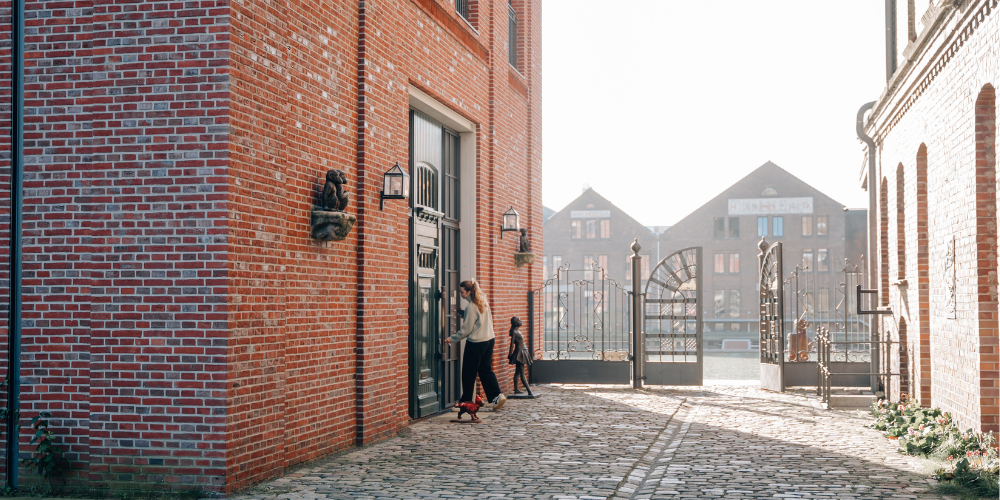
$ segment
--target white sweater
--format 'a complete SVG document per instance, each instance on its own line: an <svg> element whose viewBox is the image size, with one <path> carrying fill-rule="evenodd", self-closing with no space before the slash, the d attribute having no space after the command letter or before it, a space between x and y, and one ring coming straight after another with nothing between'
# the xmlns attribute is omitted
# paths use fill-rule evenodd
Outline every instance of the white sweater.
<svg viewBox="0 0 1000 500"><path fill-rule="evenodd" d="M471 303L465 310L465 317L459 332L450 336L451 342L457 342L468 337L468 341L477 343L489 341L495 337L493 327L491 311L488 305L484 313L480 313L477 306Z"/></svg>

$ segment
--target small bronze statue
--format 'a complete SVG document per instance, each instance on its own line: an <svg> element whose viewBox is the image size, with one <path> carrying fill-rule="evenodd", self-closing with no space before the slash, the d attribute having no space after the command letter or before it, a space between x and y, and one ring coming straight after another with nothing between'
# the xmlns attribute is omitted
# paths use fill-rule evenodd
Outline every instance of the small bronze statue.
<svg viewBox="0 0 1000 500"><path fill-rule="evenodd" d="M509 364L517 365L513 381L514 390L513 394L519 394L522 392L518 390L518 380L519 378L526 390L529 397L533 395L527 382L524 371L525 364L529 366L532 364L532 357L525 345L523 337L519 331L519 327L523 324L517 315L511 318L510 337L510 350L508 356Z"/></svg>
<svg viewBox="0 0 1000 500"><path fill-rule="evenodd" d="M321 209L329 211L344 211L348 202L349 194L344 192L344 184L346 184L346 176L342 170L336 169L328 171L326 175L326 183L323 190L320 201Z"/></svg>
<svg viewBox="0 0 1000 500"><path fill-rule="evenodd" d="M531 253L529 238L528 240L527 229L525 228L520 228L519 247L519 253Z"/></svg>

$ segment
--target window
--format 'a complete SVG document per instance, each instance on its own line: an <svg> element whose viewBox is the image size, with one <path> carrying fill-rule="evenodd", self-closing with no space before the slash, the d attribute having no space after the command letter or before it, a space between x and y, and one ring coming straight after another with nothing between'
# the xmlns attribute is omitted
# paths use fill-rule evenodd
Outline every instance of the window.
<svg viewBox="0 0 1000 500"><path fill-rule="evenodd" d="M548 276L549 256L543 256L543 279Z"/></svg>
<svg viewBox="0 0 1000 500"><path fill-rule="evenodd" d="M729 255L729 272L739 274L739 259L740 255L738 253L734 253Z"/></svg>
<svg viewBox="0 0 1000 500"><path fill-rule="evenodd" d="M740 238L739 223L739 217L729 217L729 238Z"/></svg>
<svg viewBox="0 0 1000 500"><path fill-rule="evenodd" d="M642 259L641 268L641 279L644 279L648 277L650 273L650 256L647 254L641 255Z"/></svg>
<svg viewBox="0 0 1000 500"><path fill-rule="evenodd" d="M586 221L586 239L593 239L597 237L597 227L596 220L590 219Z"/></svg>
<svg viewBox="0 0 1000 500"><path fill-rule="evenodd" d="M552 257L552 261L553 273L557 272L558 270L562 265L563 261L562 262L562 257L559 255L553 255Z"/></svg>
<svg viewBox="0 0 1000 500"><path fill-rule="evenodd" d="M816 267L817 272L829 272L828 249L818 249L817 252L816 259L817 269Z"/></svg>
<svg viewBox="0 0 1000 500"><path fill-rule="evenodd" d="M725 219L721 217L716 217L714 220L714 238L725 238Z"/></svg>
<svg viewBox="0 0 1000 500"><path fill-rule="evenodd" d="M626 280L631 280L632 278L632 261L631 257L626 257L625 261L626 273L625 271Z"/></svg>
<svg viewBox="0 0 1000 500"><path fill-rule="evenodd" d="M813 220L812 216L802 216L802 236L813 236Z"/></svg>
<svg viewBox="0 0 1000 500"><path fill-rule="evenodd" d="M801 262L802 269L811 270L813 269L813 254L811 249L804 249L802 256L802 264Z"/></svg>
<svg viewBox="0 0 1000 500"><path fill-rule="evenodd" d="M598 258L598 265L602 270L602 271L606 272L607 268L608 260L608 256L606 255L599 255Z"/></svg>
<svg viewBox="0 0 1000 500"><path fill-rule="evenodd" d="M772 227L773 231L772 232L773 236L778 237L783 237L783 217L772 217Z"/></svg>
<svg viewBox="0 0 1000 500"><path fill-rule="evenodd" d="M767 217L757 217L757 237L766 237L768 234L768 221Z"/></svg>
<svg viewBox="0 0 1000 500"><path fill-rule="evenodd" d="M769 197L778 196L778 192L775 188L771 187L767 187L762 190L761 195L761 196L765 196Z"/></svg>
<svg viewBox="0 0 1000 500"><path fill-rule="evenodd" d="M729 316L733 318L738 318L741 316L740 311L740 290L729 290Z"/></svg>
<svg viewBox="0 0 1000 500"><path fill-rule="evenodd" d="M508 4L509 25L509 36L508 40L509 44L509 60L510 66L516 69L518 68L519 45L518 42L518 17L512 5Z"/></svg>
<svg viewBox="0 0 1000 500"><path fill-rule="evenodd" d="M582 235L582 220L571 220L571 239L581 239Z"/></svg>
<svg viewBox="0 0 1000 500"><path fill-rule="evenodd" d="M457 12L472 25L475 27L477 15L477 0L456 0L455 4Z"/></svg>
<svg viewBox="0 0 1000 500"><path fill-rule="evenodd" d="M716 253L714 256L714 273L725 273L725 254L721 253Z"/></svg>
<svg viewBox="0 0 1000 500"><path fill-rule="evenodd" d="M827 216L818 216L817 218L816 231L817 236L824 236L828 234L827 221Z"/></svg>
<svg viewBox="0 0 1000 500"><path fill-rule="evenodd" d="M600 239L608 239L611 237L610 230L610 219L602 219L600 222Z"/></svg>
<svg viewBox="0 0 1000 500"><path fill-rule="evenodd" d="M593 271L593 267L595 263L593 255L585 255L583 264L584 274L586 280L592 280L594 275Z"/></svg>
<svg viewBox="0 0 1000 500"><path fill-rule="evenodd" d="M725 290L714 290L714 313L716 318L720 318L725 317L726 313L725 302Z"/></svg>
<svg viewBox="0 0 1000 500"><path fill-rule="evenodd" d="M827 318L830 310L830 297L828 288L820 288L818 291L817 306L817 310L823 318Z"/></svg>

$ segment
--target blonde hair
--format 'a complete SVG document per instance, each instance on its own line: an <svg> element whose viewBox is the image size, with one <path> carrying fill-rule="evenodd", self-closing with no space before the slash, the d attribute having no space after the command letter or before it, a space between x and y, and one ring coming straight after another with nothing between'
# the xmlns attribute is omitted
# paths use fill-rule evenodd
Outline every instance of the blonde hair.
<svg viewBox="0 0 1000 500"><path fill-rule="evenodd" d="M476 306L480 313L484 313L488 305L485 294L484 294L475 280L468 280L460 283L460 287L471 293L470 294L469 301Z"/></svg>

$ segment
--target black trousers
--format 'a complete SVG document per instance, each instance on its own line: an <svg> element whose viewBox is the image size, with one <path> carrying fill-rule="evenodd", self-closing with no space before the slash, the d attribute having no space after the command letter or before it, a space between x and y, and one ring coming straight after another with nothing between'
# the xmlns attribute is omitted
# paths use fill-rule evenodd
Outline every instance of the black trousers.
<svg viewBox="0 0 1000 500"><path fill-rule="evenodd" d="M473 400L475 393L475 381L478 374L489 403L501 393L498 381L492 369L492 362L495 339L484 342L466 342L464 352L462 368L462 391L461 402L469 402Z"/></svg>

